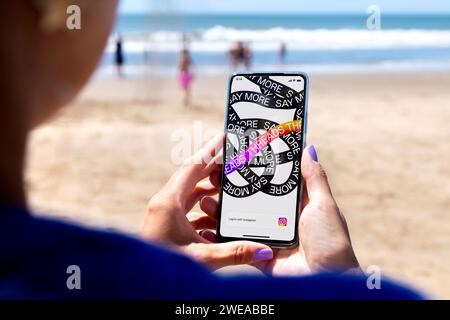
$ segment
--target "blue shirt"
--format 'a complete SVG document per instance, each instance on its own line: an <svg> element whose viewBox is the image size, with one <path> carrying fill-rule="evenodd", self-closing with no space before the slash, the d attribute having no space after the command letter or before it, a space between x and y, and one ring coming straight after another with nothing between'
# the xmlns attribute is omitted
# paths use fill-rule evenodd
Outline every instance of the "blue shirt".
<svg viewBox="0 0 450 320"><path fill-rule="evenodd" d="M240 276L226 277L216 275L187 257L164 249L164 248L116 233L85 228L48 219L34 217L25 210L10 210L2 209L0 213L0 299L210 299L352 299L421 299L420 295L393 282L383 279L380 290L368 290L366 283L366 277L359 276L327 274L298 277L282 277ZM73 274L66 272L69 265L77 265L80 269L81 289L68 289L66 281Z"/></svg>

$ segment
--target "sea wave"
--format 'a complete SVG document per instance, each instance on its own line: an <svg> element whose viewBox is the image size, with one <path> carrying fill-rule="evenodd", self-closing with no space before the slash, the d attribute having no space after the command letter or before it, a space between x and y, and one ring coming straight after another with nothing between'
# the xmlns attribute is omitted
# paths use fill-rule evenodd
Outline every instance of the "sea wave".
<svg viewBox="0 0 450 320"><path fill-rule="evenodd" d="M397 29L376 30L360 29L316 29L312 30L298 29L275 28L262 30L252 30L238 29L221 26L217 26L204 30L188 34L191 51L227 51L233 42L242 41L250 43L252 49L265 51L278 50L281 42L285 43L289 50L342 50L365 49L390 49L413 48L435 48L450 47L450 30ZM181 47L182 33L173 31L156 31L150 33L132 34L124 35L124 47L127 52L157 51L178 51ZM107 47L108 51L114 51L114 41L112 37Z"/></svg>
<svg viewBox="0 0 450 320"><path fill-rule="evenodd" d="M391 73L406 73L429 72L450 72L450 60L440 60L436 61L418 60L392 61L386 60L375 63L345 63L323 64L295 64L282 66L278 65L262 65L252 70L257 71L284 71L301 70L310 74L368 74ZM177 72L176 66L151 65L151 67L147 65L127 65L124 69L125 74L130 77L155 76L172 78L176 76ZM225 65L202 65L195 67L194 72L198 76L221 76L228 75L235 72ZM111 77L116 76L117 71L113 65L105 65L97 70L96 77Z"/></svg>

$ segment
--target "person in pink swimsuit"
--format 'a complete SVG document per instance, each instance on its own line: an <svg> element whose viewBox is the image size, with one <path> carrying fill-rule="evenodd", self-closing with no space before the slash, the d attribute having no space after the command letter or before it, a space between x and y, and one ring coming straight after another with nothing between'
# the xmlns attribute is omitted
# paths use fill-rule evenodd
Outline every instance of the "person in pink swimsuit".
<svg viewBox="0 0 450 320"><path fill-rule="evenodd" d="M183 104L187 107L190 103L190 90L193 78L191 71L192 61L190 57L188 49L183 49L180 54L179 67L179 84L181 88L183 97Z"/></svg>

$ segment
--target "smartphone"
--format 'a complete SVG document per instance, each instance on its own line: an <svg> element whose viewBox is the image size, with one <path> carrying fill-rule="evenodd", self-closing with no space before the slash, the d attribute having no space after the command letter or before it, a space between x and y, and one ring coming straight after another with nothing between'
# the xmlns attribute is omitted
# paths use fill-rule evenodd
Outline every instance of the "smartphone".
<svg viewBox="0 0 450 320"><path fill-rule="evenodd" d="M248 240L265 243L274 247L292 247L298 245L298 222L302 191L301 158L305 143L307 119L308 76L303 72L283 72L281 73L238 73L231 76L229 81L227 110L225 120L226 138L224 142L222 182L219 198L218 224L216 233L219 241Z"/></svg>

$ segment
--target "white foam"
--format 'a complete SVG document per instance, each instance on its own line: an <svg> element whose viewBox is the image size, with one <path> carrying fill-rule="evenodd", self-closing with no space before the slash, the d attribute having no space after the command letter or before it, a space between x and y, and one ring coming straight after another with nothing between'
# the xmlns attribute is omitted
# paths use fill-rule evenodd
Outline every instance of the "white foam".
<svg viewBox="0 0 450 320"><path fill-rule="evenodd" d="M444 60L429 61L425 60L414 60L392 61L387 60L374 63L351 63L319 64L287 65L283 67L276 65L262 65L251 69L254 71L281 71L286 70L291 71L300 70L310 74L342 74L351 73L355 74L378 73L396 73L433 72L446 72L450 71L450 60ZM141 65L125 65L124 70L126 75L131 77L150 76L156 76L172 78L176 76L177 72L176 66L158 66L153 64L151 68ZM227 76L235 72L228 67L223 65L205 65L195 67L195 73L199 76ZM96 73L96 77L107 77L116 76L116 70L114 66L111 65L107 66L101 66Z"/></svg>
<svg viewBox="0 0 450 320"><path fill-rule="evenodd" d="M243 41L250 42L253 50L278 50L281 42L285 42L290 50L317 50L374 49L417 48L429 48L450 47L450 30L395 29L383 30L351 29L316 29L312 30L298 29L275 28L262 30L247 30L237 29L220 26L216 26L203 31L190 34L191 42L190 47L192 51L203 51L208 52L228 50L231 44L237 41ZM181 33L173 31L159 31L148 34L134 35L124 35L124 49L129 52L158 51L177 51L181 49ZM111 38L107 51L114 51L114 44Z"/></svg>

